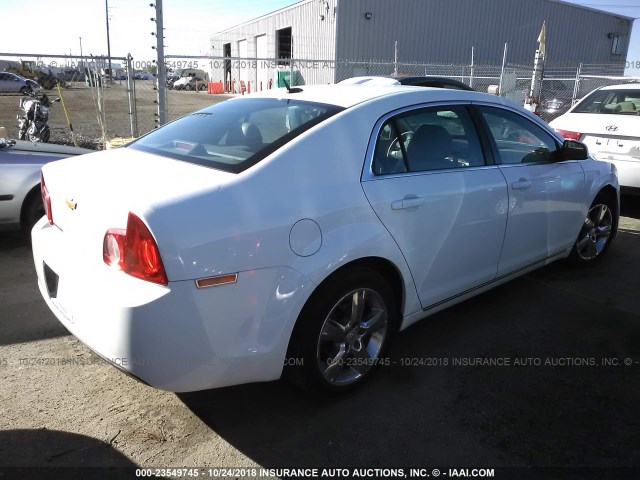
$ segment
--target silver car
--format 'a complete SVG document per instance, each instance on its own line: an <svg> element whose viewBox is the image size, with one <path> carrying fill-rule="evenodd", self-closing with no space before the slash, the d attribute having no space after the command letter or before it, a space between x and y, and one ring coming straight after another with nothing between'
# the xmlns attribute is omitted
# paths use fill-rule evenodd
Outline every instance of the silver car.
<svg viewBox="0 0 640 480"><path fill-rule="evenodd" d="M36 92L41 89L37 82L31 80L10 72L0 72L0 92L5 93L19 93L26 94L32 91Z"/></svg>
<svg viewBox="0 0 640 480"><path fill-rule="evenodd" d="M40 169L44 164L70 156L93 152L87 149L51 144L38 143L0 138L0 225L11 224L29 230L44 213L40 189Z"/></svg>

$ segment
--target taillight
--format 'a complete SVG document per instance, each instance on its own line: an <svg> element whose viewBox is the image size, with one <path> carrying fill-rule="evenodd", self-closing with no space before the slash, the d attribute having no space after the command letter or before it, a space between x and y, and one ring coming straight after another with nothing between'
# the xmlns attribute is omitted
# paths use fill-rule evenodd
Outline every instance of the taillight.
<svg viewBox="0 0 640 480"><path fill-rule="evenodd" d="M579 141L582 137L582 133L575 132L571 131L567 131L559 129L555 130L563 137L567 139Z"/></svg>
<svg viewBox="0 0 640 480"><path fill-rule="evenodd" d="M126 230L120 229L110 229L106 232L103 243L103 259L107 265L114 267L134 277L155 283L166 285L168 282L157 244L150 231L141 219L132 213L129 214Z"/></svg>
<svg viewBox="0 0 640 480"><path fill-rule="evenodd" d="M50 195L45 183L45 180L41 171L41 194L45 213L47 217L49 224L53 225L53 221Z"/></svg>

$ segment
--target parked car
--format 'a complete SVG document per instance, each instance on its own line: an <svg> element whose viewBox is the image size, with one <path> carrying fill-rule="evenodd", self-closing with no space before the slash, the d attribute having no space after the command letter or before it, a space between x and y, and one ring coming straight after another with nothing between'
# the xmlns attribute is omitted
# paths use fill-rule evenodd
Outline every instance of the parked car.
<svg viewBox="0 0 640 480"><path fill-rule="evenodd" d="M271 90L222 102L167 124L122 148L44 165L42 187L47 215L32 229L33 253L40 291L50 309L70 332L112 364L152 386L172 391L188 391L285 378L312 392L339 394L361 385L379 365L389 364L385 352L396 331L445 308L563 257L584 265L602 259L617 231L620 189L612 166L589 158L584 144L562 138L543 121L512 102L479 92L411 87L323 85Z"/></svg>
<svg viewBox="0 0 640 480"><path fill-rule="evenodd" d="M190 76L188 77L182 77L175 80L172 85L172 89L179 90L183 90L192 91L197 89L200 90L207 90L207 82L203 78L195 76Z"/></svg>
<svg viewBox="0 0 640 480"><path fill-rule="evenodd" d="M445 88L460 90L474 91L474 89L460 81L448 77L432 76L360 76L343 80L338 84L349 85L406 85L426 87Z"/></svg>
<svg viewBox="0 0 640 480"><path fill-rule="evenodd" d="M190 77L185 77L189 79L183 86L184 90L190 91L201 90L199 91L207 90L207 86L208 84L203 78L195 76Z"/></svg>
<svg viewBox="0 0 640 480"><path fill-rule="evenodd" d="M44 213L43 205L40 190L40 170L43 164L73 155L78 155L92 152L91 150L52 144L38 143L0 138L0 224L7 224L19 226L26 230L30 229Z"/></svg>
<svg viewBox="0 0 640 480"><path fill-rule="evenodd" d="M145 72L134 73L134 80L153 80L156 78L153 74Z"/></svg>
<svg viewBox="0 0 640 480"><path fill-rule="evenodd" d="M26 94L29 92L38 92L41 88L35 80L27 79L17 74L9 72L0 72L0 92L7 93L19 93Z"/></svg>
<svg viewBox="0 0 640 480"><path fill-rule="evenodd" d="M563 137L581 141L587 145L592 156L596 159L612 163L617 167L620 186L640 188L640 83L634 83L602 87L593 91L562 116L551 122L551 126L555 128Z"/></svg>
<svg viewBox="0 0 640 480"><path fill-rule="evenodd" d="M543 80L541 86L539 104L539 111L540 115L545 121L550 122L555 118L567 112L572 105L573 89L564 82L560 80Z"/></svg>

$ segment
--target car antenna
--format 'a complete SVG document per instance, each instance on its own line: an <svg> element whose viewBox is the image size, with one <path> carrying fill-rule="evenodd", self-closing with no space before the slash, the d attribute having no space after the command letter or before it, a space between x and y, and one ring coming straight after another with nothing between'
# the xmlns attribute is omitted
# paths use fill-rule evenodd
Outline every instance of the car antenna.
<svg viewBox="0 0 640 480"><path fill-rule="evenodd" d="M296 87L292 88L290 86L289 82L287 82L287 80L283 78L282 80L288 93L297 93L302 92L302 89Z"/></svg>

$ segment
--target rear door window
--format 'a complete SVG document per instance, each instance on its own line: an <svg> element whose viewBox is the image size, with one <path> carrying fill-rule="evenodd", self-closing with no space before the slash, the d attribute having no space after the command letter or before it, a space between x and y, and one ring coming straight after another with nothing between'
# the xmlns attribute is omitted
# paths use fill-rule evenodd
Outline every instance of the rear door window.
<svg viewBox="0 0 640 480"><path fill-rule="evenodd" d="M480 142L469 114L464 106L445 106L418 109L398 115L387 120L379 132L372 166L374 175L380 175L485 166L485 162Z"/></svg>

